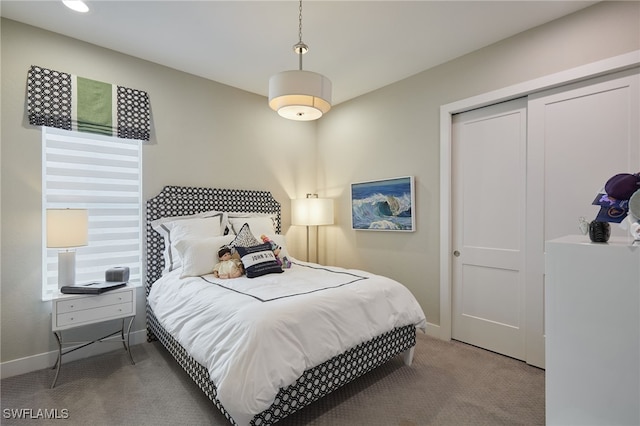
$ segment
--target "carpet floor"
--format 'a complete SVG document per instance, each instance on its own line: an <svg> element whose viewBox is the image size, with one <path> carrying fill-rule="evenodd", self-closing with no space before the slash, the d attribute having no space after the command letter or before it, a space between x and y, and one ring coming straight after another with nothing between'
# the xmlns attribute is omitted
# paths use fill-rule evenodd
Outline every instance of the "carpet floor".
<svg viewBox="0 0 640 426"><path fill-rule="evenodd" d="M545 421L545 385L544 370L529 366L523 362L455 341L446 342L418 333L413 365L405 367L400 356L278 423L279 426L309 425L325 426L358 425L376 426L479 425L543 425ZM134 345L131 352L137 364L131 365L125 352L120 350L63 364L56 388L49 389L55 371L47 369L4 379L0 383L2 415L0 421L2 425L183 425L206 425L221 426L230 424L158 342ZM59 419L45 419L53 414Z"/></svg>

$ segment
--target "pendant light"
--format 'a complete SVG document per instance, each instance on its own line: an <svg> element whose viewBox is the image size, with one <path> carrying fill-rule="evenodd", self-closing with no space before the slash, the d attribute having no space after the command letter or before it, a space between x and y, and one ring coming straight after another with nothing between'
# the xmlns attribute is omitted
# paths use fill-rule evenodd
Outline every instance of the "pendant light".
<svg viewBox="0 0 640 426"><path fill-rule="evenodd" d="M269 106L284 118L301 121L308 121L318 119L331 108L331 94L332 88L331 81L323 75L313 72L302 70L302 56L310 49L302 40L302 0L299 1L299 42L292 47L299 58L299 69L282 72L272 76L269 81Z"/></svg>
<svg viewBox="0 0 640 426"><path fill-rule="evenodd" d="M62 0L63 4L70 9L80 13L86 13L89 11L89 7L81 0Z"/></svg>

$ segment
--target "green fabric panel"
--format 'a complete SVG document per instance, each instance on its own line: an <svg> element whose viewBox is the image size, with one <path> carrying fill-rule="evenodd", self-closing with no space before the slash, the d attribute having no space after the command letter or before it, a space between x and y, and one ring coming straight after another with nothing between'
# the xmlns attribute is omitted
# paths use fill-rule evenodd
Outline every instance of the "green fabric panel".
<svg viewBox="0 0 640 426"><path fill-rule="evenodd" d="M77 125L78 131L82 131L109 135L113 135L112 108L112 85L107 83L101 82L80 77L77 77L77 92L76 96L77 104Z"/></svg>
<svg viewBox="0 0 640 426"><path fill-rule="evenodd" d="M150 140L150 121L151 115L149 97L145 91L124 87L80 77L71 74L32 65L27 74L27 108L29 124L36 126L46 126L64 129L102 134L127 139Z"/></svg>

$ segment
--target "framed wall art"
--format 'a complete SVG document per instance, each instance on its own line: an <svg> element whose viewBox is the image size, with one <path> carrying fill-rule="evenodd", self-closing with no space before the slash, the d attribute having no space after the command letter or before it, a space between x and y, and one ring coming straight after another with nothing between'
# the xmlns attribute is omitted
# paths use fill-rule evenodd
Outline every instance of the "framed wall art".
<svg viewBox="0 0 640 426"><path fill-rule="evenodd" d="M395 178L355 183L351 184L352 224L352 229L357 230L394 231L415 232L415 214L414 209L415 201L414 180L413 176Z"/></svg>

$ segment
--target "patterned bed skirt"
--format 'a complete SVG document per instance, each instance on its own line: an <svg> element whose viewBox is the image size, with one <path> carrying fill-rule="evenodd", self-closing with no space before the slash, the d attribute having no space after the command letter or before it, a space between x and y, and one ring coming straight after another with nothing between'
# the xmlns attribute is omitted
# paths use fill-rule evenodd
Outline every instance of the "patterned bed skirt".
<svg viewBox="0 0 640 426"><path fill-rule="evenodd" d="M252 426L263 426L270 425L280 420L388 361L395 356L416 345L416 326L410 325L392 330L359 345L315 367L305 371L294 383L280 390L274 402L269 408L255 416L251 422ZM149 305L146 306L148 341L158 339L207 396L221 411L232 424L236 424L217 398L217 389L210 379L207 369L192 358L182 346L165 330L161 327Z"/></svg>

